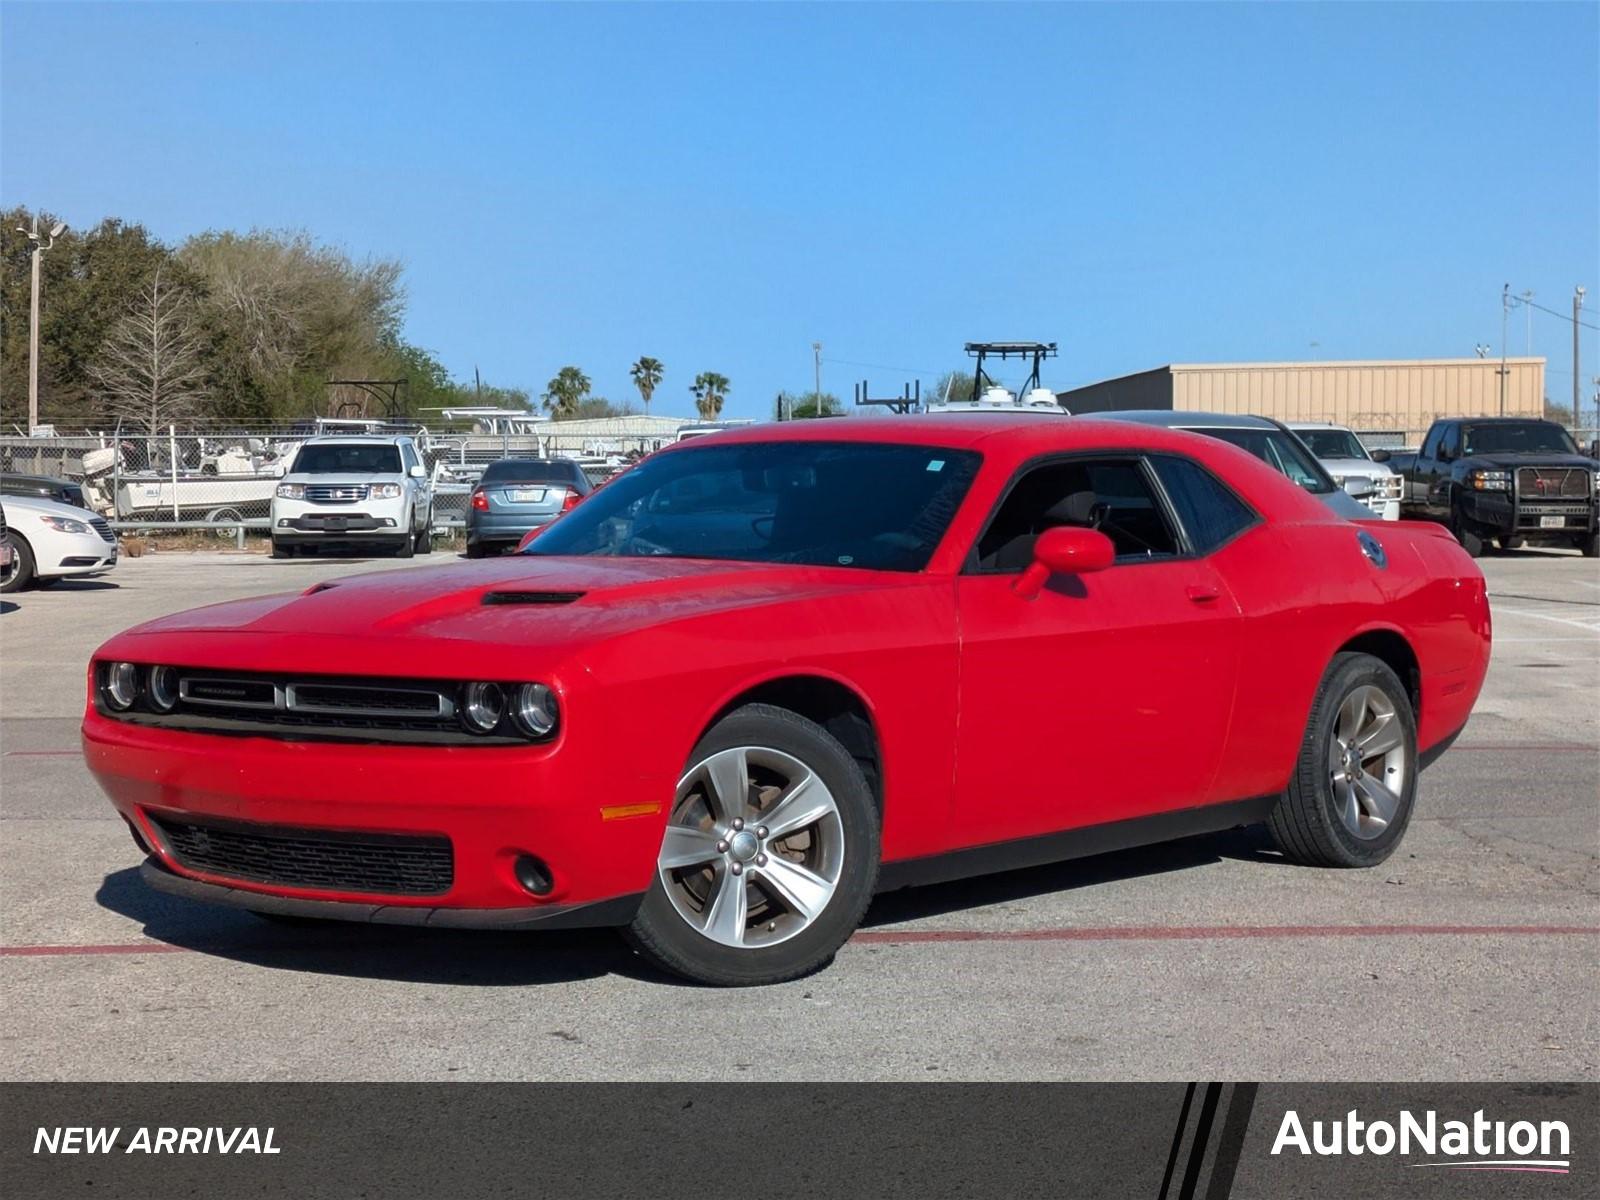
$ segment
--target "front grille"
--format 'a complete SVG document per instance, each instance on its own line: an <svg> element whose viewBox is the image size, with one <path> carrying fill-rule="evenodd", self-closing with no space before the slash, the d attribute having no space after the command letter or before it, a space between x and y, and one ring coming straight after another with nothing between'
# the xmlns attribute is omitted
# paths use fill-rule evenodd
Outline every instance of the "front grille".
<svg viewBox="0 0 1600 1200"><path fill-rule="evenodd" d="M363 501L368 497L368 487L364 485L307 485L305 489L305 500L317 503L353 503Z"/></svg>
<svg viewBox="0 0 1600 1200"><path fill-rule="evenodd" d="M114 531L106 520L97 516L92 516L88 521L105 542L115 543L116 539Z"/></svg>
<svg viewBox="0 0 1600 1200"><path fill-rule="evenodd" d="M96 664L95 708L103 716L132 724L222 735L265 736L294 741L324 740L467 746L524 746L543 739L525 737L507 715L493 732L483 733L464 727L459 708L464 681L221 671L175 666L177 700L165 709L156 706L148 675L132 708L115 709L105 702L105 663ZM506 694L519 685L517 681L498 681Z"/></svg>
<svg viewBox="0 0 1600 1200"><path fill-rule="evenodd" d="M449 839L438 837L343 833L244 823L200 823L151 814L151 819L177 863L190 870L231 879L299 888L357 893L423 896L446 893L453 884L453 850Z"/></svg>
<svg viewBox="0 0 1600 1200"><path fill-rule="evenodd" d="M1526 467L1516 470L1517 491L1520 496L1532 499L1585 499L1589 496L1590 471L1579 468L1537 468Z"/></svg>

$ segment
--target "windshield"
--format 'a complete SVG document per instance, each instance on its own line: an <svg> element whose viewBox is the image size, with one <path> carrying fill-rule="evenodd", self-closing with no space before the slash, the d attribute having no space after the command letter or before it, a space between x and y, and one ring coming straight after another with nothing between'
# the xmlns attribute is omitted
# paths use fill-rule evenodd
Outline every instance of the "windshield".
<svg viewBox="0 0 1600 1200"><path fill-rule="evenodd" d="M1196 428L1191 430L1235 445L1264 461L1307 491L1319 495L1338 490L1331 478L1294 436L1276 428Z"/></svg>
<svg viewBox="0 0 1600 1200"><path fill-rule="evenodd" d="M812 442L772 442L701 446L654 455L600 489L530 543L525 553L540 556L685 557L910 571L923 569L962 501L981 460L976 452L900 444Z"/></svg>
<svg viewBox="0 0 1600 1200"><path fill-rule="evenodd" d="M1467 456L1502 453L1540 453L1577 454L1576 447L1567 432L1559 426L1548 422L1530 421L1465 426L1463 430L1463 454Z"/></svg>
<svg viewBox="0 0 1600 1200"><path fill-rule="evenodd" d="M1315 456L1322 460L1343 459L1370 459L1366 449L1351 431L1343 429L1295 429L1295 433L1310 449Z"/></svg>
<svg viewBox="0 0 1600 1200"><path fill-rule="evenodd" d="M511 481L573 484L577 482L577 466L568 460L543 460L507 459L492 462L485 468L481 478L484 483Z"/></svg>
<svg viewBox="0 0 1600 1200"><path fill-rule="evenodd" d="M397 474L401 472L399 447L391 444L353 443L318 443L302 446L292 468L292 473L327 474L369 474L386 473Z"/></svg>

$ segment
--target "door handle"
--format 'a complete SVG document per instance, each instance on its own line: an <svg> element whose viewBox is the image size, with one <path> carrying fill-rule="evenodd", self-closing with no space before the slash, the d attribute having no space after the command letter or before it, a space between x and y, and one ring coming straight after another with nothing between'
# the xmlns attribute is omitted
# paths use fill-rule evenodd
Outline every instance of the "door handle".
<svg viewBox="0 0 1600 1200"><path fill-rule="evenodd" d="M1184 591L1189 600L1196 603L1209 603L1218 600L1220 593L1217 588L1207 585L1189 585Z"/></svg>

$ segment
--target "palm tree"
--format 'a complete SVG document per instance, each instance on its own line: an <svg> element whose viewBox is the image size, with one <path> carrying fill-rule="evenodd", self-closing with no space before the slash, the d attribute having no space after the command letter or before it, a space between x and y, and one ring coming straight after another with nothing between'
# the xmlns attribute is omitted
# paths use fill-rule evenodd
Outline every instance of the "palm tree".
<svg viewBox="0 0 1600 1200"><path fill-rule="evenodd" d="M664 372L664 366L659 360L643 355L632 366L630 370L631 376L641 396L646 414L648 416L650 400L657 385L661 382Z"/></svg>
<svg viewBox="0 0 1600 1200"><path fill-rule="evenodd" d="M726 376L713 372L701 372L690 389L694 395L698 412L704 420L715 420L719 417L727 394L731 389L731 384Z"/></svg>
<svg viewBox="0 0 1600 1200"><path fill-rule="evenodd" d="M588 395L592 382L577 366L563 366L556 376L549 381L546 391L542 398L544 406L553 419L567 419L575 414L581 401Z"/></svg>

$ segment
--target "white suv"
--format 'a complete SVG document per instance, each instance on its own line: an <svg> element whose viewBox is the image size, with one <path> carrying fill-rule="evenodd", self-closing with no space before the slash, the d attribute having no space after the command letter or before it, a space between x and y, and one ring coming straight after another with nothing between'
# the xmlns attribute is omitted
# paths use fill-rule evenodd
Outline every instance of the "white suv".
<svg viewBox="0 0 1600 1200"><path fill-rule="evenodd" d="M1374 460L1354 432L1345 427L1330 423L1288 422L1288 426L1307 446L1339 484L1384 520L1399 520L1403 478L1385 464Z"/></svg>
<svg viewBox="0 0 1600 1200"><path fill-rule="evenodd" d="M289 558L297 547L328 545L391 548L400 558L431 551L432 493L428 475L412 438L403 436L332 436L309 439L301 445L289 470L278 485L271 509L272 553L277 558Z"/></svg>

